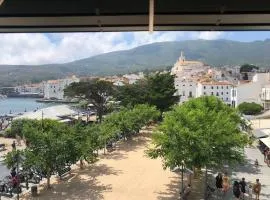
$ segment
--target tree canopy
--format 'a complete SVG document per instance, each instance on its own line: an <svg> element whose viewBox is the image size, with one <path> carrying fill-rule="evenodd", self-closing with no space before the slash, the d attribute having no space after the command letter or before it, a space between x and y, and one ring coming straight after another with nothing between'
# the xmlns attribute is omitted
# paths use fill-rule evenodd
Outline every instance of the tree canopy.
<svg viewBox="0 0 270 200"><path fill-rule="evenodd" d="M109 100L113 93L113 87L112 83L106 81L95 79L87 82L79 82L70 84L64 91L65 96L71 97L75 97L86 100L94 105L95 108L100 122L102 121L102 118L105 113L107 108L106 106Z"/></svg>
<svg viewBox="0 0 270 200"><path fill-rule="evenodd" d="M166 113L163 121L158 128L158 131L153 136L153 143L154 147L150 148L146 153L152 158L162 157L163 161L164 167L172 167L181 166L182 160L190 167L203 167L212 168L226 164L241 162L244 157L243 151L244 147L248 142L247 136L241 132L239 126L242 121L237 111L233 108L229 107L216 97L210 96L204 96L194 99L192 99L182 105L175 106L172 111Z"/></svg>
<svg viewBox="0 0 270 200"><path fill-rule="evenodd" d="M254 102L250 103L248 102L244 102L238 105L238 109L242 114L249 115L255 115L261 113L261 112L263 109L263 107L261 105Z"/></svg>
<svg viewBox="0 0 270 200"><path fill-rule="evenodd" d="M240 67L240 71L241 73L244 72L252 72L253 68L254 69L258 70L260 68L256 66L251 64L245 64Z"/></svg>
<svg viewBox="0 0 270 200"><path fill-rule="evenodd" d="M176 91L174 84L174 76L169 73L158 73L156 74L147 76L146 79L140 80L134 84L119 87L118 92L115 97L118 101L120 101L122 105L126 106L131 105L133 106L137 104L142 104L146 103L150 105L153 105L162 112L167 110L173 105L179 101L179 97L175 95Z"/></svg>

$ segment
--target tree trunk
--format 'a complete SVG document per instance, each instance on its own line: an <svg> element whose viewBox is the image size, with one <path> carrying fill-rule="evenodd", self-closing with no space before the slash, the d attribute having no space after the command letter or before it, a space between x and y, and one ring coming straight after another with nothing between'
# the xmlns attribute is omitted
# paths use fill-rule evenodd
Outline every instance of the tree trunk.
<svg viewBox="0 0 270 200"><path fill-rule="evenodd" d="M50 181L51 176L49 175L47 175L47 188L50 189L51 188Z"/></svg>
<svg viewBox="0 0 270 200"><path fill-rule="evenodd" d="M83 160L81 157L80 162L80 169L83 169L83 164L84 166Z"/></svg>
<svg viewBox="0 0 270 200"><path fill-rule="evenodd" d="M204 195L206 200L207 198L207 177L208 171L206 170L208 170L206 165L205 170L205 188Z"/></svg>
<svg viewBox="0 0 270 200"><path fill-rule="evenodd" d="M106 153L106 141L104 144L104 156Z"/></svg>

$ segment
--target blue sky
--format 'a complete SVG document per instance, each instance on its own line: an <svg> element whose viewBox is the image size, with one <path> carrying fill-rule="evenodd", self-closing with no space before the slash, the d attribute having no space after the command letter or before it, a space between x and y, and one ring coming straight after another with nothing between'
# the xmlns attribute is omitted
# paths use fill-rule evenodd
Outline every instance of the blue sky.
<svg viewBox="0 0 270 200"><path fill-rule="evenodd" d="M147 32L116 32L108 33L104 32L94 33L38 33L6 34L0 34L0 43L1 49L0 60L0 64L38 64L59 63L63 63L96 55L103 53L114 51L130 49L142 45L158 42L192 40L200 39L211 40L224 39L245 42L260 40L270 39L270 31L254 31L250 32L244 31L225 32L215 31L196 31L190 32L187 31L183 32L155 32L151 34Z"/></svg>

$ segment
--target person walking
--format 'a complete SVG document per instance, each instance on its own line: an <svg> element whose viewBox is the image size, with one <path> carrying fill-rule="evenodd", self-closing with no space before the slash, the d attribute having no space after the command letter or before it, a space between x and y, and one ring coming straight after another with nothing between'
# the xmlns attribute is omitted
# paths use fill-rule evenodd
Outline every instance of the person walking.
<svg viewBox="0 0 270 200"><path fill-rule="evenodd" d="M14 140L12 144L11 147L12 145L12 150L16 150L16 144Z"/></svg>
<svg viewBox="0 0 270 200"><path fill-rule="evenodd" d="M224 193L225 196L225 193L227 193L230 187L229 180L229 178L227 172L225 172L223 177L222 180L223 181L222 185L222 189Z"/></svg>
<svg viewBox="0 0 270 200"><path fill-rule="evenodd" d="M241 187L241 191L242 193L246 193L247 182L246 184L245 179L246 178L242 178L242 179L239 183Z"/></svg>
<svg viewBox="0 0 270 200"><path fill-rule="evenodd" d="M255 195L255 200L259 200L259 198L261 190L261 182L260 184L259 179L256 179L256 182L253 186L253 191Z"/></svg>
<svg viewBox="0 0 270 200"><path fill-rule="evenodd" d="M238 199L239 199L241 194L240 185L238 182L239 181L234 181L233 188L233 194L237 200Z"/></svg>
<svg viewBox="0 0 270 200"><path fill-rule="evenodd" d="M222 190L223 182L223 178L221 173L218 173L217 177L216 175L216 187L217 189Z"/></svg>

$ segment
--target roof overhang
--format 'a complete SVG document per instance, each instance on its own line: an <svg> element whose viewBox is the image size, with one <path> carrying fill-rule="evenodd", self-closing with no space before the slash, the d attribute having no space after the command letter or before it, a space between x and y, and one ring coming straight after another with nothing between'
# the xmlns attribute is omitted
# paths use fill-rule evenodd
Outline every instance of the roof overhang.
<svg viewBox="0 0 270 200"><path fill-rule="evenodd" d="M104 31L148 31L150 18L149 14L151 10L149 7L149 1L154 3L153 16L154 30L159 31L174 31L181 30L185 31L192 30L202 31L247 30L270 30L270 6L268 2L264 0L260 2L239 0L228 3L227 1L216 1L210 0L200 1L158 0L142 0L132 1L116 0L112 1L106 0L95 0L91 1L83 0L5 0L0 7L0 32L52 32L75 31L89 31L93 32Z"/></svg>

